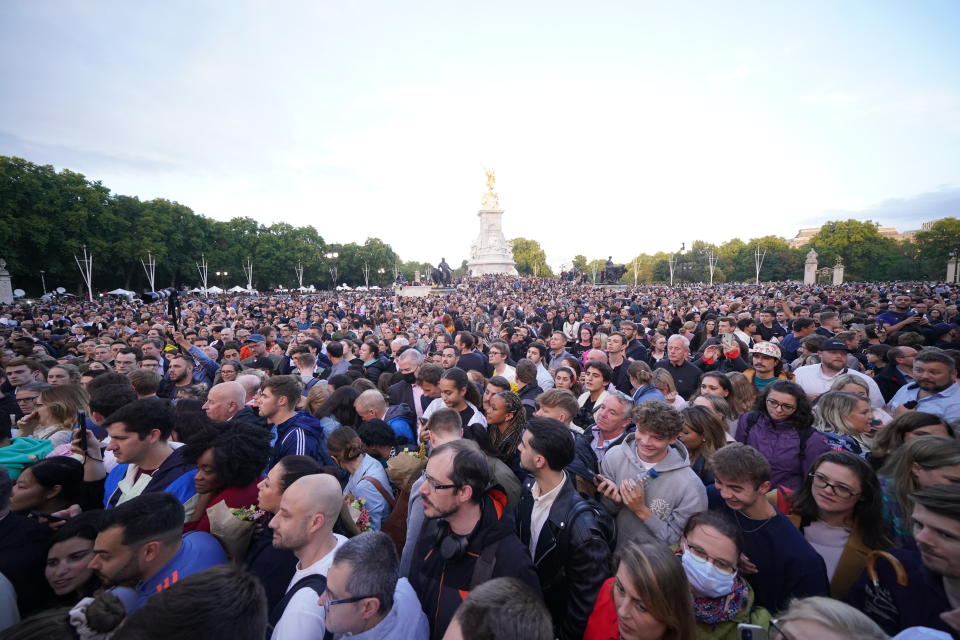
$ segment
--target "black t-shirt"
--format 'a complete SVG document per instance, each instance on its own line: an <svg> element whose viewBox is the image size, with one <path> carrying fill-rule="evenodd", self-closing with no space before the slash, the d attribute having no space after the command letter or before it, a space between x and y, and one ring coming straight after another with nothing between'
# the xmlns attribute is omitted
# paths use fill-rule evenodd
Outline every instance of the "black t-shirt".
<svg viewBox="0 0 960 640"><path fill-rule="evenodd" d="M764 341L770 341L772 337L782 338L786 335L783 329L774 321L772 328L768 328L761 323L756 324L759 333L763 340Z"/></svg>
<svg viewBox="0 0 960 640"><path fill-rule="evenodd" d="M470 422L473 418L475 412L468 404L464 410L458 412L460 416L463 427L465 427L470 424Z"/></svg>

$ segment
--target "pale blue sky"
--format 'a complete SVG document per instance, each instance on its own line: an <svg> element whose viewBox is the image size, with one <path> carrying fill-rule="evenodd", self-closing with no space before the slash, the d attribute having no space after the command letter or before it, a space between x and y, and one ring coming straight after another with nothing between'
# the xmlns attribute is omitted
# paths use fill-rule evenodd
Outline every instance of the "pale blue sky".
<svg viewBox="0 0 960 640"><path fill-rule="evenodd" d="M380 236L405 259L458 262L470 253L486 166L496 169L506 235L538 238L555 266L579 253L626 261L638 252L673 251L683 242L794 233L837 216L871 217L905 231L942 215L960 215L960 3L951 1L885 2L350 2L45 2L8 0L0 4L0 153L85 173L121 194L174 199L218 220L238 215L316 226L328 241L345 242Z"/></svg>

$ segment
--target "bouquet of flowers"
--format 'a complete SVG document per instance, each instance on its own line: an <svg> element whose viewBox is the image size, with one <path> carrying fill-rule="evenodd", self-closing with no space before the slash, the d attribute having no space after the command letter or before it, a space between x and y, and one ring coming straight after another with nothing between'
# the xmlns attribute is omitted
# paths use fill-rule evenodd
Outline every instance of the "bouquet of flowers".
<svg viewBox="0 0 960 640"><path fill-rule="evenodd" d="M397 455L390 458L387 463L387 474L393 486L402 492L408 491L417 478L421 475L426 464L426 443L422 442L418 451L412 452L406 447Z"/></svg>
<svg viewBox="0 0 960 640"><path fill-rule="evenodd" d="M209 507L206 511L210 524L210 532L219 540L229 557L233 560L238 560L244 558L249 548L250 542L254 532L254 525L264 517L267 513L253 506L233 509L227 506L225 502L221 501Z"/></svg>
<svg viewBox="0 0 960 640"><path fill-rule="evenodd" d="M371 522L370 514L366 506L366 499L354 497L351 493L345 496L345 501L350 515L350 519L356 526L358 533L370 531L373 529Z"/></svg>

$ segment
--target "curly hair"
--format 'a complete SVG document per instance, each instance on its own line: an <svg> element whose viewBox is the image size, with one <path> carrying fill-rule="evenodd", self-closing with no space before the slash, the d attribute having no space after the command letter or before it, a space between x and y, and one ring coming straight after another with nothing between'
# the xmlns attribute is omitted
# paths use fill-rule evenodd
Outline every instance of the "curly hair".
<svg viewBox="0 0 960 640"><path fill-rule="evenodd" d="M497 451L496 456L508 465L518 455L517 448L526 423L526 412L519 396L511 391L501 391L494 395L505 402L505 411L513 416L502 430L493 426L489 429L491 444Z"/></svg>
<svg viewBox="0 0 960 640"><path fill-rule="evenodd" d="M205 451L212 449L217 480L222 487L245 487L257 479L267 465L271 451L270 444L270 433L262 427L241 422L212 422L209 427L196 435L191 442L183 447L183 459L194 465Z"/></svg>
<svg viewBox="0 0 960 640"><path fill-rule="evenodd" d="M811 404L803 388L796 383L784 380L776 380L768 385L762 394L758 395L752 410L769 417L766 402L771 392L778 392L792 396L796 404L796 408L786 421L791 426L799 431L813 425L814 418Z"/></svg>
<svg viewBox="0 0 960 640"><path fill-rule="evenodd" d="M662 439L674 439L683 431L683 419L678 411L668 403L661 401L648 401L638 405L632 410L631 417L638 431L647 431Z"/></svg>

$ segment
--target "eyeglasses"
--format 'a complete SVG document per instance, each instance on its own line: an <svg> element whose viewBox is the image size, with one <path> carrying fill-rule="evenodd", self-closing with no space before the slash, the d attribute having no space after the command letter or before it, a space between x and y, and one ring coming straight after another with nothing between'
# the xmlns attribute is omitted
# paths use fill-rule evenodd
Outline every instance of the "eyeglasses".
<svg viewBox="0 0 960 640"><path fill-rule="evenodd" d="M424 474L425 481L432 491L436 491L448 489L458 488L461 486L455 483L449 484L438 484L438 481L426 474Z"/></svg>
<svg viewBox="0 0 960 640"><path fill-rule="evenodd" d="M860 495L844 485L830 482L826 477L818 473L811 473L807 476L812 479L812 483L814 487L820 489L829 488L837 497L844 498L849 498Z"/></svg>
<svg viewBox="0 0 960 640"><path fill-rule="evenodd" d="M368 596L355 596L334 600L321 600L321 606L328 607L339 604L346 604L358 602L364 599L376 597L378 596L366 595ZM329 591L324 591L324 597L329 598L333 596Z"/></svg>
<svg viewBox="0 0 960 640"><path fill-rule="evenodd" d="M40 397L38 396L31 396L29 397L17 397L15 401L19 404L34 402Z"/></svg>
<svg viewBox="0 0 960 640"><path fill-rule="evenodd" d="M714 558L708 555L705 550L698 546L690 544L688 541L684 541L685 551L690 553L695 557L703 561L708 561L712 563L717 570L726 575L734 575L737 571L736 567L723 559Z"/></svg>
<svg viewBox="0 0 960 640"><path fill-rule="evenodd" d="M766 405L771 409L775 409L779 408L786 412L792 412L798 408L794 405L787 403L780 402L776 400L768 398L766 401Z"/></svg>

